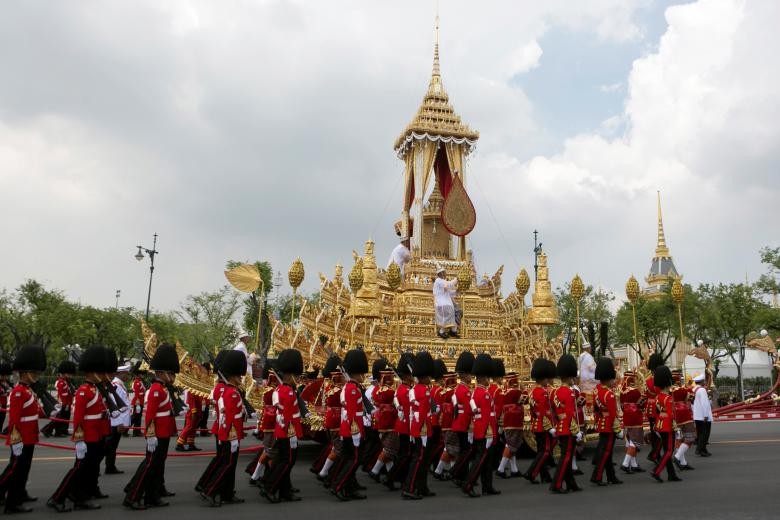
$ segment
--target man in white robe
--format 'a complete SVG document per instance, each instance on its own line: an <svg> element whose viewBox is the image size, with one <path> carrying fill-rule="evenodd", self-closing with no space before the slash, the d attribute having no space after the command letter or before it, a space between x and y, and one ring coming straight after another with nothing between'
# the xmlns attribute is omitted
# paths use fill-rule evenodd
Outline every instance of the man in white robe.
<svg viewBox="0 0 780 520"><path fill-rule="evenodd" d="M582 345L582 352L579 357L580 388L583 393L593 393L597 384L595 376L596 363L591 353L591 345L587 342Z"/></svg>
<svg viewBox="0 0 780 520"><path fill-rule="evenodd" d="M450 280L446 280L446 270L443 268L439 268L433 286L433 292L435 311L435 318L438 334L441 338L445 339L451 336L458 337L458 327L455 307L453 299L457 291L457 278Z"/></svg>
<svg viewBox="0 0 780 520"><path fill-rule="evenodd" d="M394 261L399 267L403 279L405 265L411 260L412 256L409 247L409 237L401 237L400 242L392 251L386 267L389 267Z"/></svg>
<svg viewBox="0 0 780 520"><path fill-rule="evenodd" d="M248 345L250 341L250 337L248 333L242 329L240 329L238 335L239 340L232 350L237 350L242 352L247 359L247 374L252 376L252 363L254 360L253 358L250 362L250 355L248 351Z"/></svg>

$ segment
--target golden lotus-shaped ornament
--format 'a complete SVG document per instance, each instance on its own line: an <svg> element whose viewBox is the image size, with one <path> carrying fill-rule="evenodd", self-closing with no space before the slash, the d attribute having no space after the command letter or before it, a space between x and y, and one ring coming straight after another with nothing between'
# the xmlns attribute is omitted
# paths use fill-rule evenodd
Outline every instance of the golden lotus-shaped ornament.
<svg viewBox="0 0 780 520"><path fill-rule="evenodd" d="M362 287L364 280L362 261L355 263L352 268L349 274L348 279L350 287L353 293L357 293L358 290Z"/></svg>
<svg viewBox="0 0 780 520"><path fill-rule="evenodd" d="M639 297L640 291L639 283L633 275L632 275L627 282L625 287L627 299L633 304L636 302Z"/></svg>
<svg viewBox="0 0 780 520"><path fill-rule="evenodd" d="M305 273L304 266L300 258L297 258L292 264L288 272L288 280L290 285L293 289L297 289L301 284L304 279Z"/></svg>
<svg viewBox="0 0 780 520"><path fill-rule="evenodd" d="M519 294L523 299L526 295L530 287L530 279L528 273L523 267L516 278L515 282L515 286Z"/></svg>
<svg viewBox="0 0 780 520"><path fill-rule="evenodd" d="M251 264L244 264L224 272L225 276L232 286L241 292L250 293L256 291L260 285L261 279L260 274L256 266Z"/></svg>
<svg viewBox="0 0 780 520"><path fill-rule="evenodd" d="M578 301L582 299L584 295L585 291L584 283L577 273L572 280L570 287L570 293L573 298Z"/></svg>
<svg viewBox="0 0 780 520"><path fill-rule="evenodd" d="M400 267L395 262L391 262L387 269L386 274L386 278L389 288L393 291L397 290L401 283L401 274Z"/></svg>
<svg viewBox="0 0 780 520"><path fill-rule="evenodd" d="M678 278L673 281L671 288L671 297L674 303L678 305L682 304L684 299L684 289L682 284Z"/></svg>

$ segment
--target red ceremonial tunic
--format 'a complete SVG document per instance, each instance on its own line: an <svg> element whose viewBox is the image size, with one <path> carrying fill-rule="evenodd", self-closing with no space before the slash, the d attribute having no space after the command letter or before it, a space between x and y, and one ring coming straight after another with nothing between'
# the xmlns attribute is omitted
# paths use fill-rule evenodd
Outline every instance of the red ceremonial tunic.
<svg viewBox="0 0 780 520"><path fill-rule="evenodd" d="M246 416L242 398L238 390L235 386L228 384L224 384L222 389L221 396L218 401L219 411L219 416L217 437L220 442L225 442L235 440L240 440L244 438L243 424Z"/></svg>
<svg viewBox="0 0 780 520"><path fill-rule="evenodd" d="M197 395L192 392L187 392L186 403L190 411L190 414L195 413L201 414L203 403L203 397Z"/></svg>
<svg viewBox="0 0 780 520"><path fill-rule="evenodd" d="M410 387L404 383L400 383L396 390L394 403L398 411L398 418L395 423L395 427L394 431L400 435L408 435L409 433L411 407L409 394L410 392Z"/></svg>
<svg viewBox="0 0 780 520"><path fill-rule="evenodd" d="M86 381L78 388L74 397L72 410L73 432L72 438L73 442L83 441L88 443L101 442L111 431L106 405L103 398L94 383Z"/></svg>
<svg viewBox="0 0 780 520"><path fill-rule="evenodd" d="M277 409L276 416L276 426L274 430L274 438L283 439L294 437L302 437L303 434L300 410L298 406L298 400L295 388L285 383L281 383L274 392L273 402Z"/></svg>
<svg viewBox="0 0 780 520"><path fill-rule="evenodd" d="M432 426L431 407L431 393L428 385L417 383L409 393L411 414L410 429L410 436L417 438L424 437L430 435Z"/></svg>
<svg viewBox="0 0 780 520"><path fill-rule="evenodd" d="M505 430L523 429L524 420L523 393L519 388L511 387L504 393L504 401L502 417L503 419L503 426Z"/></svg>
<svg viewBox="0 0 780 520"><path fill-rule="evenodd" d="M670 433L675 430L674 411L673 400L671 396L662 390L657 395L655 403L655 409L656 421L655 430L659 432L666 432Z"/></svg>
<svg viewBox="0 0 780 520"><path fill-rule="evenodd" d="M437 399L437 403L440 408L439 423L442 431L449 431L452 429L452 425L454 421L454 415L455 405L453 404L454 388L444 388Z"/></svg>
<svg viewBox="0 0 780 520"><path fill-rule="evenodd" d="M660 391L660 389L654 385L654 381L653 376L649 376L646 380L646 390L644 396L646 400L645 405L645 412L648 418L648 419L656 417L656 399L657 395Z"/></svg>
<svg viewBox="0 0 780 520"><path fill-rule="evenodd" d="M469 387L465 384L461 382L456 387L452 399L455 416L452 425L452 431L459 432L467 432L471 430L472 426L472 412L470 404L472 393Z"/></svg>
<svg viewBox="0 0 780 520"><path fill-rule="evenodd" d="M210 433L217 435L219 430L220 414L221 410L220 403L220 399L225 388L226 384L220 380L215 385L211 393L210 398L214 404L217 420L214 421L210 429Z"/></svg>
<svg viewBox="0 0 780 520"><path fill-rule="evenodd" d="M681 386L673 389L671 393L674 405L674 416L677 426L693 422L693 415L691 401L693 397L692 388Z"/></svg>
<svg viewBox="0 0 780 520"><path fill-rule="evenodd" d="M177 429L170 395L165 385L158 381L153 381L145 397L146 406L144 419L145 431L145 437L169 438L176 435Z"/></svg>
<svg viewBox="0 0 780 520"><path fill-rule="evenodd" d="M529 403L531 415L531 430L536 433L545 432L553 428L556 421L553 412L550 401L549 394L546 388L538 385L532 391L529 398Z"/></svg>
<svg viewBox="0 0 780 520"><path fill-rule="evenodd" d="M73 401L73 393L70 384L66 378L61 377L57 379L55 384L55 388L57 392L57 397L62 407L65 408L71 406Z"/></svg>
<svg viewBox="0 0 780 520"><path fill-rule="evenodd" d="M433 384L430 391L432 400L436 405L437 409L431 411L431 424L433 428L440 427L441 404L440 403L442 395L445 389L441 386L437 384Z"/></svg>
<svg viewBox="0 0 780 520"><path fill-rule="evenodd" d="M608 387L598 383L596 389L594 403L594 409L596 421L596 428L599 433L619 433L621 430L617 407L617 400L613 391Z"/></svg>
<svg viewBox="0 0 780 520"><path fill-rule="evenodd" d="M493 399L491 397L488 389L478 384L473 393L470 403L474 423L473 427L474 439L479 440L490 438L494 440L497 438L498 428Z"/></svg>
<svg viewBox="0 0 780 520"><path fill-rule="evenodd" d="M364 408L361 391L356 382L350 380L343 387L341 393L341 403L342 407L340 428L339 433L341 437L350 437L359 433L361 438L364 437L364 424L363 422Z"/></svg>
<svg viewBox="0 0 780 520"><path fill-rule="evenodd" d="M504 393L501 387L494 383L492 383L488 388L488 392L492 399L494 404L495 416L499 425L503 424L502 415L503 415L504 397Z"/></svg>
<svg viewBox="0 0 780 520"><path fill-rule="evenodd" d="M41 411L39 406L37 397L29 387L22 383L18 383L10 392L8 416L9 420L8 425L8 436L6 439L6 445L11 445L21 442L25 445L37 444L39 438L38 419Z"/></svg>
<svg viewBox="0 0 780 520"><path fill-rule="evenodd" d="M276 426L276 416L277 410L273 403L273 395L276 387L275 383L271 384L269 380L269 386L264 387L263 400L263 407L262 416L260 422L260 429L265 433L273 433Z"/></svg>
<svg viewBox="0 0 780 520"><path fill-rule="evenodd" d="M575 401L577 412L577 420L580 427L585 427L585 409L586 400L585 396L577 386L573 386L572 390L575 396Z"/></svg>
<svg viewBox="0 0 780 520"><path fill-rule="evenodd" d="M143 407L146 389L141 378L139 377L135 377L132 384L133 398L131 404L135 410L136 405L137 406Z"/></svg>
<svg viewBox="0 0 780 520"><path fill-rule="evenodd" d="M374 406L374 428L380 432L386 432L394 430L397 417L397 411L393 403L395 392L392 386L382 384L372 391L371 399Z"/></svg>
<svg viewBox="0 0 780 520"><path fill-rule="evenodd" d="M325 385L325 397L324 397L326 409L324 423L324 428L331 431L335 431L340 429L341 417L341 393L342 385L331 380Z"/></svg>
<svg viewBox="0 0 780 520"><path fill-rule="evenodd" d="M571 388L567 385L562 385L553 391L552 404L556 416L558 420L556 431L557 435L573 435L579 432L579 426L577 421L575 395Z"/></svg>
<svg viewBox="0 0 780 520"><path fill-rule="evenodd" d="M639 403L642 398L642 394L639 389L632 387L624 387L621 392L620 401L623 413L623 422L625 427L629 428L642 427L644 418L643 410Z"/></svg>

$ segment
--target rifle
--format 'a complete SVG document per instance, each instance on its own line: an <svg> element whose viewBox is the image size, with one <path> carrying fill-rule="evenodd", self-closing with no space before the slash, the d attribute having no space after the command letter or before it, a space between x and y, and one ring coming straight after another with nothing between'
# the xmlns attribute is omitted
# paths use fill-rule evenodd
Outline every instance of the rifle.
<svg viewBox="0 0 780 520"><path fill-rule="evenodd" d="M179 389L171 383L165 383L164 385L169 393L171 400L174 415L177 416L181 414L185 405L179 393ZM140 351L142 359L147 365L151 367L151 359L145 351L142 343Z"/></svg>
<svg viewBox="0 0 780 520"><path fill-rule="evenodd" d="M50 393L42 381L39 380L29 386L40 400L46 416L50 416L56 408L58 402Z"/></svg>

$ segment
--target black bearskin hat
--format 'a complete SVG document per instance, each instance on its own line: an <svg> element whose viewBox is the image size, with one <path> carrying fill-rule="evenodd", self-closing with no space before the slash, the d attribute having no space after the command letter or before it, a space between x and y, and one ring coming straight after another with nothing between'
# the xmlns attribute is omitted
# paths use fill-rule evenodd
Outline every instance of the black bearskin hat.
<svg viewBox="0 0 780 520"><path fill-rule="evenodd" d="M13 371L11 364L3 362L4 363L0 363L0 376L8 376L12 375Z"/></svg>
<svg viewBox="0 0 780 520"><path fill-rule="evenodd" d="M344 359L343 366L346 373L351 375L354 374L364 374L369 373L367 356L364 351L358 349L354 349L347 352Z"/></svg>
<svg viewBox="0 0 780 520"><path fill-rule="evenodd" d="M472 375L481 377L484 376L491 377L493 370L493 363L491 357L487 353L483 353L476 356L471 371Z"/></svg>
<svg viewBox="0 0 780 520"><path fill-rule="evenodd" d="M214 367L215 371L221 371L222 367L222 362L223 362L228 351L226 350L219 350L216 355L214 359Z"/></svg>
<svg viewBox="0 0 780 520"><path fill-rule="evenodd" d="M46 371L46 358L44 349L40 347L27 346L20 349L15 358L12 366L13 370L23 372L35 372L33 371L42 372Z"/></svg>
<svg viewBox="0 0 780 520"><path fill-rule="evenodd" d="M557 376L557 367L554 361L545 359L544 361L546 368L546 377L550 379L555 379Z"/></svg>
<svg viewBox="0 0 780 520"><path fill-rule="evenodd" d="M386 371L388 366L386 359L381 358L374 361L372 365L372 371L371 369L372 376L372 380L379 381L381 376L381 372Z"/></svg>
<svg viewBox="0 0 780 520"><path fill-rule="evenodd" d="M415 371L414 362L415 364L415 359L413 354L408 352L401 354L396 368L396 372L399 376L408 375L414 375Z"/></svg>
<svg viewBox="0 0 780 520"><path fill-rule="evenodd" d="M440 379L444 377L448 372L447 366L443 360L439 358L435 360L434 365L434 370L433 379Z"/></svg>
<svg viewBox="0 0 780 520"><path fill-rule="evenodd" d="M243 352L236 350L225 351L226 353L221 361L221 372L224 377L243 376L247 371L247 359Z"/></svg>
<svg viewBox="0 0 780 520"><path fill-rule="evenodd" d="M670 368L664 365L662 365L655 368L653 377L653 381L654 385L662 389L672 386L672 374Z"/></svg>
<svg viewBox="0 0 780 520"><path fill-rule="evenodd" d="M82 353L80 357L78 369L81 373L101 372L105 372L106 356L103 346L91 346Z"/></svg>
<svg viewBox="0 0 780 520"><path fill-rule="evenodd" d="M654 371L656 368L665 364L664 360L662 355L657 353L652 353L648 359L647 363L647 367L650 371Z"/></svg>
<svg viewBox="0 0 780 520"><path fill-rule="evenodd" d="M548 373L546 360L542 358L538 358L533 361L530 375L533 380L538 381L545 379L549 377Z"/></svg>
<svg viewBox="0 0 780 520"><path fill-rule="evenodd" d="M180 368L178 357L175 346L169 343L162 343L156 350L154 355L150 361L150 369L154 371L161 371L165 372L178 373Z"/></svg>
<svg viewBox="0 0 780 520"><path fill-rule="evenodd" d="M76 366L74 362L69 360L64 360L58 365L57 372L60 374L67 374L72 375L76 373Z"/></svg>
<svg viewBox="0 0 780 520"><path fill-rule="evenodd" d="M333 372L340 372L339 368L342 362L341 358L337 355L333 354L327 359L323 369L323 377L330 377Z"/></svg>
<svg viewBox="0 0 780 520"><path fill-rule="evenodd" d="M492 363L493 361L493 370L492 377L504 377L506 374L504 363L502 358L493 358Z"/></svg>
<svg viewBox="0 0 780 520"><path fill-rule="evenodd" d="M103 347L104 351L104 355L105 363L103 372L108 373L115 373L118 368L118 360L115 351L112 349L107 347Z"/></svg>
<svg viewBox="0 0 780 520"><path fill-rule="evenodd" d="M578 373L577 360L570 354L563 354L559 359L557 365L557 374L559 378L567 378L576 377Z"/></svg>
<svg viewBox="0 0 780 520"><path fill-rule="evenodd" d="M616 372L612 358L602 357L598 359L595 371L595 379L603 382L616 379Z"/></svg>
<svg viewBox="0 0 780 520"><path fill-rule="evenodd" d="M295 349L285 349L278 356L274 369L283 374L301 375L303 373L304 369L303 361L301 353Z"/></svg>
<svg viewBox="0 0 780 520"><path fill-rule="evenodd" d="M426 351L421 351L416 354L414 363L415 373L414 375L420 378L433 376L435 371L435 363L430 353Z"/></svg>
<svg viewBox="0 0 780 520"><path fill-rule="evenodd" d="M455 370L456 373L463 373L470 374L474 364L475 358L473 354L469 351L465 351L460 354L457 360Z"/></svg>

